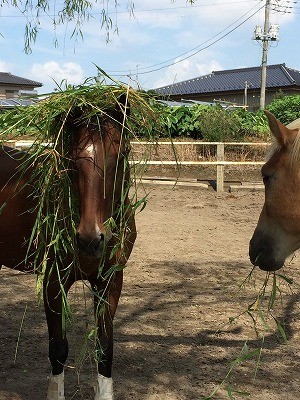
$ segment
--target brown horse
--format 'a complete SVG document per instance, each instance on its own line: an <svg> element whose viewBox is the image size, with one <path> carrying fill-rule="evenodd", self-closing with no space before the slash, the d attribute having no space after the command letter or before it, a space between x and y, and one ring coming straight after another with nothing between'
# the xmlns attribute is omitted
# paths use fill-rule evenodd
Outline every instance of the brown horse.
<svg viewBox="0 0 300 400"><path fill-rule="evenodd" d="M266 113L271 131L275 138L275 141L269 154L267 161L262 168L262 175L265 187L265 201L257 226L250 242L249 253L251 262L263 270L270 271L276 271L282 267L287 257L300 247L300 214L299 210L300 198L300 141L299 124L295 123L286 126L276 119L271 113L266 111Z"/></svg>
<svg viewBox="0 0 300 400"><path fill-rule="evenodd" d="M67 173L78 204L78 216L73 234L76 239L75 254L72 254L72 246L63 251L51 249L46 237L41 231L34 239L31 233L36 230L37 215L42 211L36 189L40 187L38 167L28 153L17 151L8 147L0 147L0 264L10 268L28 272L35 269L43 275L43 297L49 335L49 357L52 367L52 375L49 382L47 400L64 400L64 367L68 354L68 344L64 324L63 306L69 289L76 280L84 279L89 282L94 294L94 305L97 329L96 352L98 359L98 377L96 387L95 400L113 400L113 392L111 375L113 351L113 321L122 287L123 273L122 268L130 255L136 236L133 208L128 197L129 181L129 170L127 157L128 143L123 131L123 114L120 110L110 114L81 119L78 111L65 122L71 137L63 157L68 167L59 172L52 178L59 183L62 173ZM36 251L41 245L50 248L45 259L36 261ZM115 233L122 225L126 225L121 243L118 247L120 239ZM73 218L63 208L58 211L64 219ZM46 211L49 215L53 212L51 202ZM106 223L113 219L115 224Z"/></svg>

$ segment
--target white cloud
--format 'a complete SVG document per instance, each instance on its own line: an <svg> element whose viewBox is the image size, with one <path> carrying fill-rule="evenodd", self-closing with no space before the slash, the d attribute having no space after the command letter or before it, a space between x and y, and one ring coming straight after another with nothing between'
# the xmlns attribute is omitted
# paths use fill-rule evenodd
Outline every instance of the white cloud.
<svg viewBox="0 0 300 400"><path fill-rule="evenodd" d="M49 61L42 64L33 64L31 71L31 75L35 80L39 81L44 84L44 89L51 86L53 88L50 91L54 89L56 85L55 83L56 81L59 85L62 81L66 81L67 84L79 84L83 81L84 77L83 69L79 64L71 62L61 63L54 61Z"/></svg>
<svg viewBox="0 0 300 400"><path fill-rule="evenodd" d="M211 73L212 71L221 70L223 69L221 65L216 61L212 60L207 63L196 63L189 59L181 62L177 64L168 67L164 74L165 75L155 82L154 81L153 87L155 88L171 84L189 79L191 79Z"/></svg>
<svg viewBox="0 0 300 400"><path fill-rule="evenodd" d="M9 63L5 61L1 60L0 61L0 71L3 72L11 72L12 65Z"/></svg>

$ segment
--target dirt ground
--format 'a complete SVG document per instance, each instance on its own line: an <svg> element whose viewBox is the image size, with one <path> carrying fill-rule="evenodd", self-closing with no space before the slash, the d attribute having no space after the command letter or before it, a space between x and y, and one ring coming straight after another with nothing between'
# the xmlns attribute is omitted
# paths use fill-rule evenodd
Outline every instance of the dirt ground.
<svg viewBox="0 0 300 400"><path fill-rule="evenodd" d="M146 186L150 191L149 202L145 210L137 216L138 238L132 255L125 271L125 283L115 321L115 339L114 376L116 400L199 400L209 395L226 376L230 363L240 355L246 340L250 351L260 348L260 342L256 337L251 318L245 314L236 319L234 323L226 325L230 318L243 313L254 299L266 274L256 270L252 283L238 292L239 286L251 270L248 254L248 245L263 202L263 192L244 191L218 194L212 189L159 186ZM34 277L1 268L0 277L0 324L0 400L38 400L46 398L47 378L50 372L47 356L48 348L46 326L42 306L38 307ZM259 364L249 360L238 366L231 377L232 388L251 393L248 398L255 400L300 400L300 375L299 282L298 261L296 256L286 267L285 273L294 279L293 292L282 286L282 303L275 307L273 313L284 321L288 341L285 345L277 330L272 324L266 334ZM85 326L92 313L91 300L82 296L82 285L78 284L72 291L70 298L75 318L74 325L69 328L70 353L66 370L66 399L93 399L93 381L96 373L91 353L85 351ZM221 400L229 398L226 389L222 387L213 398Z"/></svg>

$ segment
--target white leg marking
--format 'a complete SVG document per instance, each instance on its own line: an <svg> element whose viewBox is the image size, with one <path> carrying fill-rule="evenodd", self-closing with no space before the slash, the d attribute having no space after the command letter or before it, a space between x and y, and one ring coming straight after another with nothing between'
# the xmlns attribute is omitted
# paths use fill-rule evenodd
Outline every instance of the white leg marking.
<svg viewBox="0 0 300 400"><path fill-rule="evenodd" d="M47 400L65 400L64 391L64 372L60 373L62 374L56 375L51 375L49 379L48 389L47 396Z"/></svg>
<svg viewBox="0 0 300 400"><path fill-rule="evenodd" d="M113 394L113 382L112 378L108 378L98 374L96 385L95 394L95 400L112 400L114 399Z"/></svg>

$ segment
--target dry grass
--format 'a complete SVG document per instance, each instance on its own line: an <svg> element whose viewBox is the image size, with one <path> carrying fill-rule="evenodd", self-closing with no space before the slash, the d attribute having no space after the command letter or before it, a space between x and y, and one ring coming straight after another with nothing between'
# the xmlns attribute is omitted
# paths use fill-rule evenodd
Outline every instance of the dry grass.
<svg viewBox="0 0 300 400"><path fill-rule="evenodd" d="M136 144L136 141L132 146L132 159L137 160L141 159L142 154L148 153L147 159L158 161L164 160L169 161L176 159L179 161L217 161L217 145L207 145L197 142L197 144L156 144L158 143L150 144ZM267 146L229 145L225 147L225 160L230 161L264 161Z"/></svg>

